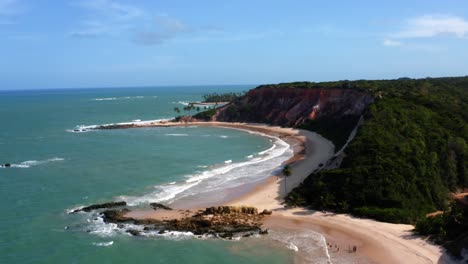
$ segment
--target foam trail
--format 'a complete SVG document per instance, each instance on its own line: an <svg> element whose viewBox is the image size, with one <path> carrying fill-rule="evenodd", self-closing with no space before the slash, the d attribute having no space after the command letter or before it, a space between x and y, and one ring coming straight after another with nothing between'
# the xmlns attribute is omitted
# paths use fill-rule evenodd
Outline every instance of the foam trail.
<svg viewBox="0 0 468 264"><path fill-rule="evenodd" d="M52 162L61 161L65 160L63 158L55 157L53 158L49 158L51 159L36 161L38 160L30 160L22 162L18 164L11 164L10 167L13 168L29 168L33 166L36 166ZM1 165L0 168L5 168L2 164L2 166Z"/></svg>

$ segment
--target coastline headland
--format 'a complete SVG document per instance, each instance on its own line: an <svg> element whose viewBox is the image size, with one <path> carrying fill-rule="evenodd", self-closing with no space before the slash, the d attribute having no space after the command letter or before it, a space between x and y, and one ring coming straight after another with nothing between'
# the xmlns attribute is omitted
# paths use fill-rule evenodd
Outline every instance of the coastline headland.
<svg viewBox="0 0 468 264"><path fill-rule="evenodd" d="M203 201L202 197L197 201L192 201L188 203L175 203L172 210L134 210L112 211L117 218L124 221L131 221L137 224L154 224L165 220L173 224L165 226L170 228L175 222L180 223L177 230L194 231L186 226L193 226L193 223L212 225L209 221L222 221L229 229L222 228L221 237L231 237L236 231L232 226L241 226L240 230L249 231L241 236L250 236L253 229L257 232L266 233L268 229L290 232L312 231L322 234L325 238L331 262L352 258L364 263L450 263L449 259L442 248L414 235L411 230L415 227L409 225L385 223L367 219L356 218L348 215L314 211L303 208L285 208L283 201L286 194L301 183L309 174L326 166L335 153L334 145L329 141L316 133L304 130L258 124L227 122L213 122L197 121L189 118L178 122L165 120L161 121L147 121L96 126L92 129L121 129L145 127L200 126L220 127L253 131L280 138L289 142L294 142L293 146L294 156L283 165L288 164L291 168L291 175L286 178L282 175L272 175L267 179L253 186L235 188L225 200L215 202L226 208L254 208L262 213L255 217L255 223L246 227L233 220L239 218L241 222L245 217L237 214L231 215L225 219L217 217L212 213L207 213L203 206L214 206L213 201ZM299 252L307 252L306 244L294 243ZM297 261L307 263L307 256L302 256ZM227 233L226 230L235 230Z"/></svg>

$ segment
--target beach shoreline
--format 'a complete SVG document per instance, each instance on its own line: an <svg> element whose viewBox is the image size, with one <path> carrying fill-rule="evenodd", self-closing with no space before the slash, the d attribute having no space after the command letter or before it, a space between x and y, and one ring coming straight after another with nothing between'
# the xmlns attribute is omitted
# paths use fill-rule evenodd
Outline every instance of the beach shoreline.
<svg viewBox="0 0 468 264"><path fill-rule="evenodd" d="M443 249L412 233L413 226L379 222L374 220L357 218L347 215L313 211L302 208L286 209L282 203L285 195L300 184L310 173L325 166L327 161L334 156L334 147L332 143L318 134L310 131L257 124L214 122L166 122L159 124L145 124L144 127L191 126L205 126L231 128L258 132L284 139L288 137L299 142L293 147L294 153L293 157L285 163L291 166L292 175L287 178L285 187L285 178L280 175L272 175L265 180L259 182L247 192L233 191L231 197L226 198L222 205L235 205L255 206L261 211L265 209L273 211L273 215L266 218L263 227L281 230L310 230L322 234L330 245L331 261L351 250L352 255L348 258L356 258L371 263L451 263L450 259ZM133 212L132 217L152 218L157 219L161 217L157 211L149 213ZM181 213L172 214L165 212L163 218L182 216ZM200 203L197 207L192 207L190 211L196 211L205 205ZM341 250L340 254L336 254L338 246ZM181 208L175 207L180 210L189 208ZM356 246L356 251L352 250Z"/></svg>

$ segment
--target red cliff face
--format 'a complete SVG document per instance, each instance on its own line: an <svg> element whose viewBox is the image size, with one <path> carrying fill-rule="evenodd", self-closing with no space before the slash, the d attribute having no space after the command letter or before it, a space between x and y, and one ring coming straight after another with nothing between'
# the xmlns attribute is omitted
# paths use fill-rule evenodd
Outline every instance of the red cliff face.
<svg viewBox="0 0 468 264"><path fill-rule="evenodd" d="M303 88L285 87L261 86L248 92L247 94L236 101L220 109L213 118L213 120L221 121L240 122L253 122L266 123L274 125L289 126L298 126L309 120L324 118L340 119L349 116L357 116L361 115L365 108L374 100L372 95L362 91L342 88Z"/></svg>

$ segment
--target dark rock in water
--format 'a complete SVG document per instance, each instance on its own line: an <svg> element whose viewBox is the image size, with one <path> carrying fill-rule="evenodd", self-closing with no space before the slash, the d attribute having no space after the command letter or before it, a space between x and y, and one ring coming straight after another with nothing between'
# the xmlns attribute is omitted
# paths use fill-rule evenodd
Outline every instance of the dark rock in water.
<svg viewBox="0 0 468 264"><path fill-rule="evenodd" d="M9 163L7 163L2 166L6 167L11 167L11 164Z"/></svg>
<svg viewBox="0 0 468 264"><path fill-rule="evenodd" d="M118 210L107 210L102 213L104 222L109 223L115 223L130 222L132 219L123 216L131 210L124 208L126 209Z"/></svg>
<svg viewBox="0 0 468 264"><path fill-rule="evenodd" d="M173 209L165 205L158 203L150 203L150 204L154 210L157 210L158 208L166 210L171 210Z"/></svg>
<svg viewBox="0 0 468 264"><path fill-rule="evenodd" d="M159 231L158 234L165 234L167 231L163 229Z"/></svg>
<svg viewBox="0 0 468 264"><path fill-rule="evenodd" d="M268 230L269 229L264 229L266 230L260 230L259 233L261 235L265 235L269 233Z"/></svg>
<svg viewBox="0 0 468 264"><path fill-rule="evenodd" d="M74 213L82 211L88 212L99 209L110 208L118 207L127 205L126 204L125 200L120 202L108 202L110 203L97 204L89 206L79 209L73 211L72 213Z"/></svg>
<svg viewBox="0 0 468 264"><path fill-rule="evenodd" d="M134 229L129 229L125 231L133 236L138 236L142 233L138 230Z"/></svg>
<svg viewBox="0 0 468 264"><path fill-rule="evenodd" d="M266 215L271 215L272 213L272 211L265 209L259 214Z"/></svg>

